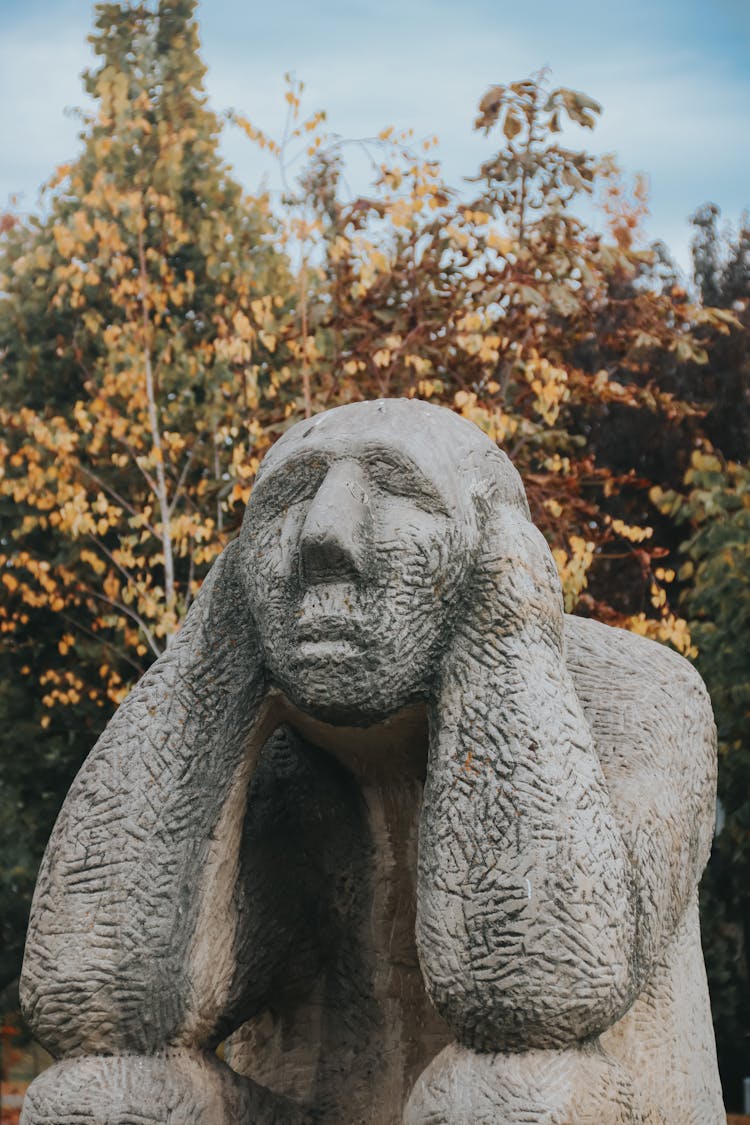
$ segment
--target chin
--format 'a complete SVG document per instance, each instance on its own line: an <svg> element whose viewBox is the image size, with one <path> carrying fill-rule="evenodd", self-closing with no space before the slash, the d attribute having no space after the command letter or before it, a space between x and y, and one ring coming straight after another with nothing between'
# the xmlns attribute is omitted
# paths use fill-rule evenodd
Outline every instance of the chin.
<svg viewBox="0 0 750 1125"><path fill-rule="evenodd" d="M335 725L370 726L383 720L422 694L415 685L393 681L392 668L384 668L368 654L346 644L322 643L302 646L280 674L273 679L293 705L311 716ZM368 705L363 709L365 699Z"/></svg>

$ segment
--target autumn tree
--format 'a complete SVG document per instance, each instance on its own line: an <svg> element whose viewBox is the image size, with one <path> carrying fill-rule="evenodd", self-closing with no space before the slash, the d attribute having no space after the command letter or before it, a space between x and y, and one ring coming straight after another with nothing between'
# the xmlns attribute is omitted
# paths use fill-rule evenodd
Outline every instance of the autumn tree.
<svg viewBox="0 0 750 1125"><path fill-rule="evenodd" d="M593 128L600 108L584 94L553 86L545 75L490 89L481 102L476 128L500 142L473 178L474 189L459 195L443 181L432 138L420 145L388 128L369 144L380 172L370 194L351 200L341 198L342 141L324 137L322 121L302 120L298 87L287 91L291 117L309 158L295 193L285 189L285 223L295 226L310 280L304 313L293 316L283 334L288 348L306 370L311 410L376 395L420 395L462 412L507 449L524 476L535 520L545 530L562 573L567 606L673 642L689 651L688 631L668 598L672 569L661 564L667 550L655 534L648 478L639 478L631 465L600 460L590 440L595 427L603 431L609 411L622 410L652 426L679 425L691 410L647 375L654 356L675 364L683 356L705 361L693 330L709 315L679 295L642 284L653 255L637 241L644 196L624 194L615 164L562 143L564 127ZM575 215L579 199L597 194L606 196L605 230L595 232ZM246 131L286 164L291 129L275 144L246 122ZM618 503L617 498L627 488L637 491L638 505Z"/></svg>
<svg viewBox="0 0 750 1125"><path fill-rule="evenodd" d="M8 843L19 862L1 876L29 888L54 806L104 716L177 627L210 562L237 525L262 453L287 424L336 404L385 395L422 397L459 411L504 446L524 476L532 510L558 561L568 611L590 614L696 652L678 598L677 532L661 498L682 481L706 412L683 376L706 371L714 347L736 328L736 309L695 303L638 233L646 202L642 184L626 192L616 166L570 144L571 128L593 129L600 107L583 93L554 86L546 74L488 89L475 122L487 139L488 156L461 193L443 181L434 137L421 142L389 128L365 143L378 170L370 191L352 200L341 191L347 142L326 136L323 113L302 114L301 85L289 80L285 135L274 140L236 112L230 117L279 164L279 204L246 201L217 156L218 123L204 103L192 1L157 5L99 4L94 45L101 64L85 78L98 110L84 125L82 154L52 184L47 218L5 224L0 314L6 440L0 449L4 655L11 685L0 696L0 719L6 732L0 767L9 783L9 825L21 825L21 809L37 810ZM601 230L581 221L577 205L592 196L603 200ZM17 753L19 731L35 757ZM671 435L661 461L655 454L662 435Z"/></svg>
<svg viewBox="0 0 750 1125"><path fill-rule="evenodd" d="M259 205L246 200L217 155L218 122L205 106L192 0L163 1L154 11L146 6L99 5L93 46L101 65L84 77L99 111L85 122L83 154L55 178L49 216L6 233L1 331L4 356L3 496L24 509L4 575L6 586L27 607L37 598L57 612L71 612L71 647L84 627L139 667L167 643L206 566L219 550L231 511L232 489L253 442L252 431L239 434L264 395L275 396L275 337L265 330L286 300L284 266L268 243L269 226ZM48 542L65 542L68 560L51 560L20 546L39 531ZM8 629L21 620L11 607L5 620ZM116 684L104 678L104 687L116 698Z"/></svg>
<svg viewBox="0 0 750 1125"><path fill-rule="evenodd" d="M220 124L205 103L193 0L162 0L156 5L98 4L92 43L98 64L83 77L96 109L83 119L80 155L54 176L42 215L25 222L6 216L0 246L0 342L2 400L0 454L0 568L3 583L0 705L3 857L0 885L4 905L6 974L18 969L19 911L29 896L39 855L68 781L116 702L166 645L242 510L261 424L273 419L285 363L272 328L284 317L288 294L286 260L272 246L273 227L263 201L247 199L218 154Z"/></svg>

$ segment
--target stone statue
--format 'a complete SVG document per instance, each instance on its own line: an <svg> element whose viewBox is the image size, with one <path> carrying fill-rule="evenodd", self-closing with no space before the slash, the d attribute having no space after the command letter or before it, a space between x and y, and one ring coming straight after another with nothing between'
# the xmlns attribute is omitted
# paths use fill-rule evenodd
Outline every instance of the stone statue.
<svg viewBox="0 0 750 1125"><path fill-rule="evenodd" d="M121 705L72 786L48 848L34 899L22 984L24 1012L37 1037L59 1061L29 1088L23 1125L256 1125L261 1122L390 1125L718 1125L724 1122L698 925L697 884L709 852L713 823L716 742L709 700L698 676L681 656L639 636L563 614L560 584L549 550L531 520L520 479L506 457L472 423L418 400L389 400L344 406L292 427L265 457L239 538L217 560L178 636Z"/></svg>

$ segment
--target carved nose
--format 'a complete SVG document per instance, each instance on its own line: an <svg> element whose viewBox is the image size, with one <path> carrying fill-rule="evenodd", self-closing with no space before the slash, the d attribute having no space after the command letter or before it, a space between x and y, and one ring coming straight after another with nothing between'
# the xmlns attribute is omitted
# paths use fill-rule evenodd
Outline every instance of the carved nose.
<svg viewBox="0 0 750 1125"><path fill-rule="evenodd" d="M310 505L300 536L299 549L301 578L305 584L360 578L365 570L371 518L365 476L355 461L336 462L329 470Z"/></svg>

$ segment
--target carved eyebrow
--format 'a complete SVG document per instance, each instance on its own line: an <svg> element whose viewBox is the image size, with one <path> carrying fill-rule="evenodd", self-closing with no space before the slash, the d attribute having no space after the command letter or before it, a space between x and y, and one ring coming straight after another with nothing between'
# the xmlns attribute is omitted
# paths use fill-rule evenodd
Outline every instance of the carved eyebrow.
<svg viewBox="0 0 750 1125"><path fill-rule="evenodd" d="M291 472L295 472L301 469L327 469L334 458L329 452L320 450L303 450L286 456L278 465L270 467L265 471L261 468L258 477L258 483L265 483Z"/></svg>

